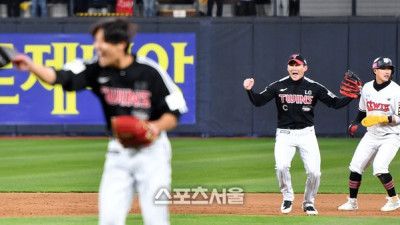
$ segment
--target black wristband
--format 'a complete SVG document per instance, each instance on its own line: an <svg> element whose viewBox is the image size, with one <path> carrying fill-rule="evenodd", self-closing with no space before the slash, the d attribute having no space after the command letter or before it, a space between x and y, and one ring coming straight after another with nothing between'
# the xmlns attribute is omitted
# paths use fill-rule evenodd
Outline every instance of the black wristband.
<svg viewBox="0 0 400 225"><path fill-rule="evenodd" d="M389 122L387 123L392 123L392 116L388 116L388 120Z"/></svg>

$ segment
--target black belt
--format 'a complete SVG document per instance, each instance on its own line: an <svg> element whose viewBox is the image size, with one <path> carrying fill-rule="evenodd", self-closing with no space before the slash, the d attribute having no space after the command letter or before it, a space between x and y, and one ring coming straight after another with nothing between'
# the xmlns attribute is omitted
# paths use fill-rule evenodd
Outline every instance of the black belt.
<svg viewBox="0 0 400 225"><path fill-rule="evenodd" d="M312 126L312 125L308 126L303 126L289 127L277 127L280 129L297 130L304 129L304 128Z"/></svg>

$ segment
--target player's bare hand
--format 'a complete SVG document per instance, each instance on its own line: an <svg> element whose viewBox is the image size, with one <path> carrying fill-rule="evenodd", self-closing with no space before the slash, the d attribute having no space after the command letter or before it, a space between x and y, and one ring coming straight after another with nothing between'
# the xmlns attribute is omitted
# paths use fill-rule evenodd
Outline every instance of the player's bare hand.
<svg viewBox="0 0 400 225"><path fill-rule="evenodd" d="M251 90L254 84L254 79L252 78L248 78L244 80L243 85L246 90Z"/></svg>
<svg viewBox="0 0 400 225"><path fill-rule="evenodd" d="M27 71L29 70L33 62L32 61L29 56L23 54L19 54L11 61L16 67L16 68L20 70Z"/></svg>

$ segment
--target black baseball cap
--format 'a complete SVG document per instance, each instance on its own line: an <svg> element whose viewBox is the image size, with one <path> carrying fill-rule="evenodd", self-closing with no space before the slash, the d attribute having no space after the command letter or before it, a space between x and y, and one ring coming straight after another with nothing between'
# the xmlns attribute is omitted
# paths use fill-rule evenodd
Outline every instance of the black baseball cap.
<svg viewBox="0 0 400 225"><path fill-rule="evenodd" d="M299 64L301 65L305 65L306 67L307 63L305 59L302 55L298 54L293 54L289 57L288 64L293 61L294 61Z"/></svg>

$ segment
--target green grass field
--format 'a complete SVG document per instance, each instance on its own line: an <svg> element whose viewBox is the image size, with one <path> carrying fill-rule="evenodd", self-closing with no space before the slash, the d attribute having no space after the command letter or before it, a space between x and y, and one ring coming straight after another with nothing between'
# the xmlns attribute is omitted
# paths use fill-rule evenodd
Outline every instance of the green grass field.
<svg viewBox="0 0 400 225"><path fill-rule="evenodd" d="M379 224L392 225L399 224L399 218L360 218L338 217L330 217L318 216L314 217L298 216L236 216L238 215L228 216L224 215L218 216L181 215L180 215L171 215L171 225L245 225L249 224L256 225L324 225L374 225ZM13 225L97 225L97 217L92 216L90 217L65 217L57 218L53 217L43 218L0 218L0 224ZM127 221L127 225L143 225L140 215L129 215Z"/></svg>
<svg viewBox="0 0 400 225"><path fill-rule="evenodd" d="M0 139L0 192L97 192L105 158L107 139ZM172 138L173 158L172 164L173 174L172 188L195 188L200 186L207 189L220 188L241 187L246 192L259 192L278 193L279 191L274 169L273 147L274 143L274 138L219 138L197 139L187 138ZM292 217L254 216L213 216L171 215L172 224L184 224L188 225L203 224L221 225L226 224L338 224L376 224L380 222L388 224L398 224L398 218L380 218L376 220L369 218L359 218L319 217L313 218L290 216ZM322 180L319 193L347 193L348 177L349 173L348 166L359 139L335 138L319 138L322 160ZM97 217L65 217L63 218L0 218L0 224L20 225L27 224L61 225L66 224L97 224ZM305 180L305 175L303 165L297 153L292 163L292 179L296 193L303 193ZM363 186L359 193L385 193L377 178L373 177L371 167L363 175ZM391 165L391 172L394 178L400 177L400 163L397 156ZM141 224L140 216L133 215L128 218L128 224Z"/></svg>

